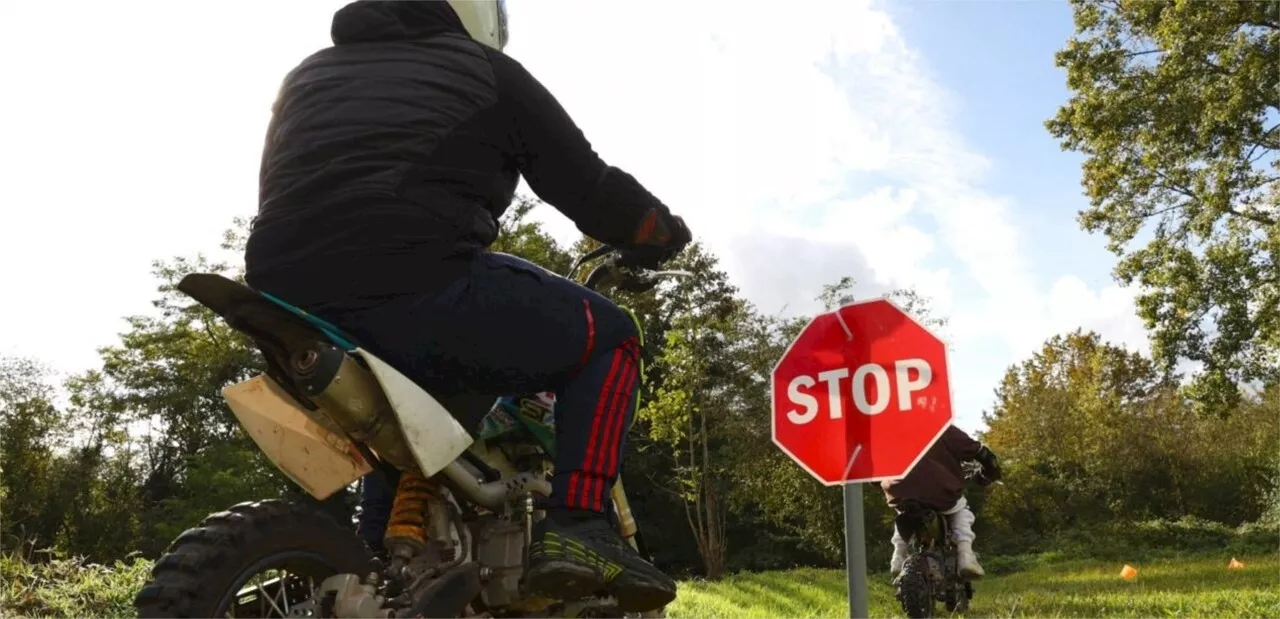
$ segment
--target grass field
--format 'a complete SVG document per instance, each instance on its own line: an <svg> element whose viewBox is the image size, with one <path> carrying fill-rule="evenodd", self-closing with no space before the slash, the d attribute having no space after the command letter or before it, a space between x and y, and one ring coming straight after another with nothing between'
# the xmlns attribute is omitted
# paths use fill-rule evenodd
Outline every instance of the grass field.
<svg viewBox="0 0 1280 619"><path fill-rule="evenodd" d="M1227 571L1227 557L1130 562L1141 571L1136 582L1119 579L1120 563L1056 560L1051 557L987 560L989 576L977 584L970 617L1280 617L1280 557L1238 557L1247 564L1243 571ZM144 561L107 567L62 560L39 568L7 557L0 557L0 617L133 617L131 598L146 576L149 565ZM802 569L792 571L737 575L720 582L683 582L677 601L667 611L673 618L802 617L848 617L844 575L843 571ZM872 575L870 612L873 617L902 616L885 574Z"/></svg>
<svg viewBox="0 0 1280 619"><path fill-rule="evenodd" d="M974 585L976 591L968 617L1280 617L1280 558L1274 557L1238 557L1247 567L1241 571L1227 571L1227 557L1162 560L1150 563L1131 562L1140 572L1135 582L1120 579L1121 564L1080 561L1033 560L1017 566L992 563L994 574ZM678 600L667 610L671 618L804 617L848 617L845 576L841 571L803 569L794 571L736 575L719 583L693 582L682 584ZM871 576L870 613L873 617L903 617L885 573Z"/></svg>

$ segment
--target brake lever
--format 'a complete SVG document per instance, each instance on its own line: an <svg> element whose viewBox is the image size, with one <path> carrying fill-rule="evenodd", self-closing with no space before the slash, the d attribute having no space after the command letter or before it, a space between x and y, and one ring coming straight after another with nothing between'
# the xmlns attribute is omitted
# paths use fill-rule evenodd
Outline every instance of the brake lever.
<svg viewBox="0 0 1280 619"><path fill-rule="evenodd" d="M667 275L685 277L693 277L694 273L684 270L664 270L660 271L648 271L647 274L652 277L666 276Z"/></svg>
<svg viewBox="0 0 1280 619"><path fill-rule="evenodd" d="M649 271L621 266L615 266L616 278L613 285L618 290L635 293L647 292L655 287L657 283L656 279Z"/></svg>
<svg viewBox="0 0 1280 619"><path fill-rule="evenodd" d="M602 245L596 249L583 255L578 257L572 264L566 277L572 279L584 265L591 261L606 255L613 254L607 258L604 263L609 264L616 263L618 259L618 249L607 245Z"/></svg>

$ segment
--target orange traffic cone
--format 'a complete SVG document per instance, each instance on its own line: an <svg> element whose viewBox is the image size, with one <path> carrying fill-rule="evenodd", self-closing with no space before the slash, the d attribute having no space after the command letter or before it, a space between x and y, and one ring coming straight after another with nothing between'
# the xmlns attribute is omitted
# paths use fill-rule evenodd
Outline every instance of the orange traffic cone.
<svg viewBox="0 0 1280 619"><path fill-rule="evenodd" d="M1245 564L1239 561L1233 557L1229 562L1227 566L1229 570L1240 570L1245 568Z"/></svg>
<svg viewBox="0 0 1280 619"><path fill-rule="evenodd" d="M1132 566L1125 564L1120 573L1120 575L1123 579L1131 581L1137 578L1138 574L1138 570Z"/></svg>

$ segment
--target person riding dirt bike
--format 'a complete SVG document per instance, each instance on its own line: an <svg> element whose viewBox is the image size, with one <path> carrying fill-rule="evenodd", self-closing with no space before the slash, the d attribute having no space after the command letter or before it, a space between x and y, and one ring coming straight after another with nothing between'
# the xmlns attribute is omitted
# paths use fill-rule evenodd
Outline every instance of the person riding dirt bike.
<svg viewBox="0 0 1280 619"><path fill-rule="evenodd" d="M686 224L629 174L604 163L554 97L517 62L502 52L508 36L502 1L359 1L335 12L331 33L334 45L309 56L286 76L274 107L261 163L260 204L245 251L247 283L341 327L440 400L465 426L473 427L498 395L553 390L558 448L547 517L535 525L526 580L532 590L569 601L605 589L628 611L656 610L675 598L675 583L625 542L606 516L636 398L640 351L637 325L625 311L603 296L518 258L489 250L521 174L539 197L571 218L585 235L620 249L630 264L650 268L673 257L692 240ZM372 476L366 477L360 533L371 546L379 545L390 489Z"/></svg>
<svg viewBox="0 0 1280 619"><path fill-rule="evenodd" d="M910 501L934 510L948 518L952 539L956 547L958 568L962 575L971 579L982 578L984 572L973 550L974 535L972 527L976 519L964 496L965 478L962 462L976 461L983 467L978 482L985 485L999 480L1001 473L996 455L987 447L955 426L950 426L906 477L899 480L882 482L881 486L889 506L900 513L904 504ZM891 575L897 576L901 572L910 552L907 542L896 526L891 540L894 550L890 566Z"/></svg>

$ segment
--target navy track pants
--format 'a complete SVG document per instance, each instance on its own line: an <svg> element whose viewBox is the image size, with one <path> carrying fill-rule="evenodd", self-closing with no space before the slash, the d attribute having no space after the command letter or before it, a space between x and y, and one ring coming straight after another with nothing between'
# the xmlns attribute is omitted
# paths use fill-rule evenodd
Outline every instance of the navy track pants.
<svg viewBox="0 0 1280 619"><path fill-rule="evenodd" d="M609 299L517 257L494 252L477 253L463 276L431 294L405 295L308 309L349 331L362 345L434 394L472 431L495 398L550 390L556 393L557 458L550 505L604 512L610 508L609 493L618 474L639 387L640 348L637 327L629 315ZM394 488L373 474L362 483L360 529L364 538L377 548L389 514Z"/></svg>

